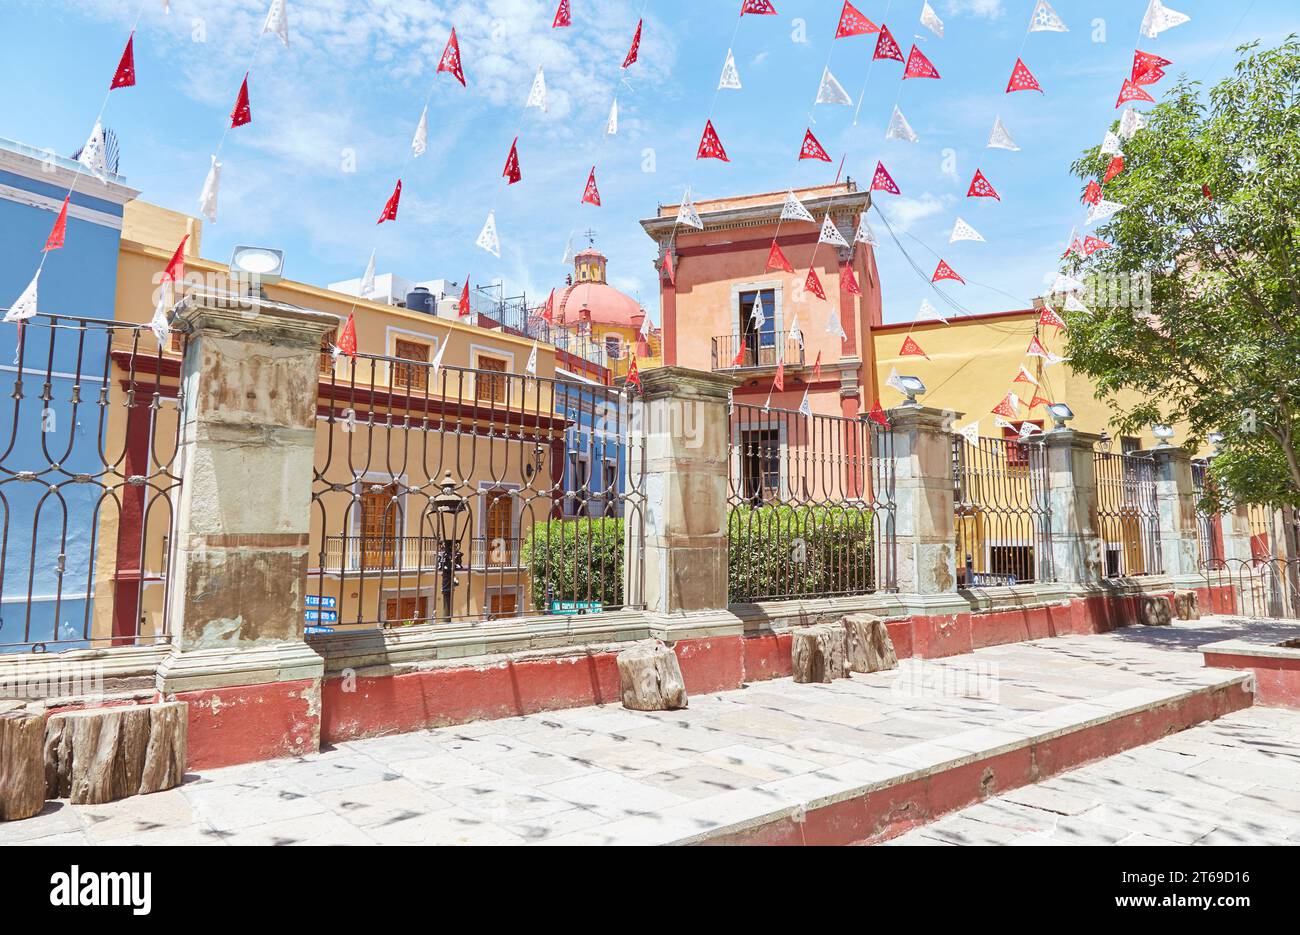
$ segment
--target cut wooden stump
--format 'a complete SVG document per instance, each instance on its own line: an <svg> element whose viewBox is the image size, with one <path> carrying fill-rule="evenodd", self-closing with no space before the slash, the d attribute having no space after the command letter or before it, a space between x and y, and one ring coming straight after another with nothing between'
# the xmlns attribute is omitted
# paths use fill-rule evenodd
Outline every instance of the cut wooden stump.
<svg viewBox="0 0 1300 935"><path fill-rule="evenodd" d="M1172 624L1172 610L1170 601L1167 596L1157 595L1142 595L1138 598L1139 604L1139 622L1146 626L1163 626Z"/></svg>
<svg viewBox="0 0 1300 935"><path fill-rule="evenodd" d="M188 715L186 702L168 702L150 705L113 707L62 712L49 717L44 734L45 795L49 798L68 798L72 804L100 804L130 796L169 789L182 783L185 768Z"/></svg>
<svg viewBox="0 0 1300 935"><path fill-rule="evenodd" d="M844 617L841 621L846 635L846 661L850 672L866 673L897 668L898 664L896 654L885 624L880 618L867 614L855 614Z"/></svg>
<svg viewBox="0 0 1300 935"><path fill-rule="evenodd" d="M45 724L44 710L30 710L21 703L7 703L0 711L0 821L11 821L32 817L42 810L46 799L42 749Z"/></svg>
<svg viewBox="0 0 1300 935"><path fill-rule="evenodd" d="M846 629L842 626L819 624L795 629L792 633L792 662L793 678L796 683L830 683L836 678L847 677L846 650Z"/></svg>
<svg viewBox="0 0 1300 935"><path fill-rule="evenodd" d="M1201 620L1197 592L1193 590L1179 590L1175 592L1174 601L1175 614L1179 620Z"/></svg>
<svg viewBox="0 0 1300 935"><path fill-rule="evenodd" d="M676 710L688 707L688 699L679 663L674 652L661 642L656 641L641 643L619 653L616 660L620 678L622 702L625 708L642 711Z"/></svg>

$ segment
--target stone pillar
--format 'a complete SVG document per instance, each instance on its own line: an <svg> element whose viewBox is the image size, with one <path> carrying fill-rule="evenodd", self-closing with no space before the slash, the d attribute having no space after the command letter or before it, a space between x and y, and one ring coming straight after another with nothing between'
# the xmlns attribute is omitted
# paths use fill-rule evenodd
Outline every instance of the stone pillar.
<svg viewBox="0 0 1300 935"><path fill-rule="evenodd" d="M1050 511L1050 545L1056 581L1065 584L1095 585L1101 581L1105 573L1101 542L1096 523L1098 503L1094 456L1094 448L1100 436L1058 427L1045 435Z"/></svg>
<svg viewBox="0 0 1300 935"><path fill-rule="evenodd" d="M729 391L740 382L732 376L666 366L646 371L641 376L643 387L631 431L644 432L645 472L644 602L648 613L674 615L694 611L726 609L728 602L728 538L727 527ZM629 589L633 586L635 543L630 543L626 565Z"/></svg>
<svg viewBox="0 0 1300 935"><path fill-rule="evenodd" d="M1196 497L1192 473L1191 454L1181 447L1162 445L1151 450L1156 476L1156 496L1159 519L1159 536L1163 573L1172 576L1193 576L1199 573L1199 550L1196 513Z"/></svg>
<svg viewBox="0 0 1300 935"><path fill-rule="evenodd" d="M952 435L945 429L949 418L961 419L962 415L918 405L905 404L887 411L894 435L895 470L897 583L900 593L920 595L956 594L955 523Z"/></svg>
<svg viewBox="0 0 1300 935"><path fill-rule="evenodd" d="M1221 516L1224 545L1224 558L1231 565L1244 562L1248 567L1252 560L1252 534L1248 506L1238 505L1227 509Z"/></svg>
<svg viewBox="0 0 1300 935"><path fill-rule="evenodd" d="M218 306L211 298L190 298L177 315L191 333L182 367L183 400L178 462L182 475L169 584L169 620L173 649L158 670L157 682L165 698L190 701L190 764L200 768L319 749L320 683L324 661L302 640L316 427L319 347L323 336L339 325L333 316L254 299L233 307Z"/></svg>

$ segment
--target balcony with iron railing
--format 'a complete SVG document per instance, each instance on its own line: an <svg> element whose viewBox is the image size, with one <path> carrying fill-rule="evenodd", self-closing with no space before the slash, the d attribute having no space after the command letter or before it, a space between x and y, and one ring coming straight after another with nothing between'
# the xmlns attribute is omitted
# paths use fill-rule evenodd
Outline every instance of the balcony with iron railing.
<svg viewBox="0 0 1300 935"><path fill-rule="evenodd" d="M775 369L783 360L786 368L804 366L804 351L801 341L791 336L790 332L771 333L759 335L751 332L744 334L728 334L712 338L712 371Z"/></svg>
<svg viewBox="0 0 1300 935"><path fill-rule="evenodd" d="M427 573L437 569L440 540L435 536L328 536L325 540L323 571L328 574L347 573ZM515 538L470 539L468 553L462 546L460 570L470 571L520 567L522 539Z"/></svg>

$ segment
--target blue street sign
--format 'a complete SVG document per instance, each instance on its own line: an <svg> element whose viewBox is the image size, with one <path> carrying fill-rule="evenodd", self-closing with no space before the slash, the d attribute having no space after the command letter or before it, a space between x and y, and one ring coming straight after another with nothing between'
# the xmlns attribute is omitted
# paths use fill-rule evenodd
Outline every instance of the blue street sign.
<svg viewBox="0 0 1300 935"><path fill-rule="evenodd" d="M307 625L304 629L305 634L309 635L316 634L331 633L335 631L333 627Z"/></svg>
<svg viewBox="0 0 1300 935"><path fill-rule="evenodd" d="M328 610L312 610L310 609L305 611L305 617L306 621L310 621L332 623L337 622L338 617L336 611Z"/></svg>
<svg viewBox="0 0 1300 935"><path fill-rule="evenodd" d="M337 608L337 598L332 596L309 595L305 595L305 607Z"/></svg>
<svg viewBox="0 0 1300 935"><path fill-rule="evenodd" d="M549 613L559 615L576 615L600 613L604 610L600 601L566 601L552 600Z"/></svg>

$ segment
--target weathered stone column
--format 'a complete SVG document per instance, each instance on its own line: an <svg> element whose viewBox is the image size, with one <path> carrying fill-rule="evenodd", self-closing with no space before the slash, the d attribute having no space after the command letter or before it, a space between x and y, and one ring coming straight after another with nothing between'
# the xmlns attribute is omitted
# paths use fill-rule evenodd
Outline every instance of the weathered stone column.
<svg viewBox="0 0 1300 935"><path fill-rule="evenodd" d="M1224 558L1231 565L1238 563L1250 564L1253 558L1252 545L1252 534L1248 506L1240 505L1227 509L1221 516L1224 545Z"/></svg>
<svg viewBox="0 0 1300 935"><path fill-rule="evenodd" d="M1156 496L1159 519L1159 536L1164 574L1172 576L1193 576L1199 572L1199 551L1196 514L1196 500L1190 453L1178 446L1161 445L1151 450L1156 476Z"/></svg>
<svg viewBox="0 0 1300 935"><path fill-rule="evenodd" d="M1095 585L1101 581L1105 573L1100 536L1096 524L1098 501L1094 457L1094 448L1100 436L1059 427L1047 433L1045 438L1050 506L1050 544L1056 581L1065 584Z"/></svg>
<svg viewBox="0 0 1300 935"><path fill-rule="evenodd" d="M956 587L955 524L952 436L946 429L948 418L960 419L961 415L918 405L905 404L888 411L888 417L893 429L895 461L897 580L900 593L919 595L954 594Z"/></svg>
<svg viewBox="0 0 1300 935"><path fill-rule="evenodd" d="M169 615L173 650L158 670L158 687L165 697L190 702L190 766L212 766L311 751L319 748L321 658L303 642L304 606L308 560L320 342L337 324L336 317L255 299L236 307L220 307L209 298L190 299L177 316L191 331L182 367L183 397L179 459L182 478L169 583Z"/></svg>
<svg viewBox="0 0 1300 935"><path fill-rule="evenodd" d="M644 603L649 613L673 616L689 612L725 609L728 603L728 544L727 521L728 463L728 392L740 382L732 376L665 366L642 373L643 390L631 430L644 433L645 471ZM627 561L626 575L635 575L634 560Z"/></svg>

